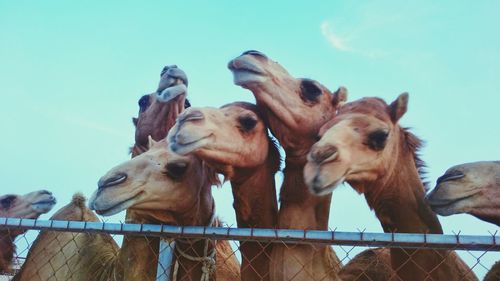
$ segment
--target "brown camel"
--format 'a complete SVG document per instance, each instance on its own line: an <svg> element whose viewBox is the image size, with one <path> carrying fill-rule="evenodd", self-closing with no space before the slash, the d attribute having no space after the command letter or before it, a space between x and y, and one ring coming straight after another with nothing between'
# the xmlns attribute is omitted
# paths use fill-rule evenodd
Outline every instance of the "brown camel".
<svg viewBox="0 0 500 281"><path fill-rule="evenodd" d="M117 244L109 234L100 234L68 232L46 231L42 231L35 240L31 247L26 260L22 267L20 272L14 277L13 281L46 281L50 280L81 281L95 280L100 281L116 280L114 277L114 272L115 264L119 250ZM85 206L85 198L80 194L75 194L71 202L56 212L51 218L53 220L67 220L91 222L100 222L94 213Z"/></svg>
<svg viewBox="0 0 500 281"><path fill-rule="evenodd" d="M468 213L480 219L500 226L500 161L483 161L481 162L467 163L452 167L446 171L444 175L438 178L435 189L426 197L432 209L437 213L444 216L461 213Z"/></svg>
<svg viewBox="0 0 500 281"><path fill-rule="evenodd" d="M407 130L398 125L398 121L407 110L408 94L404 93L389 105L379 98L365 98L346 104L339 108L338 115L322 127L320 132L321 138L311 149L304 171L305 179L312 193L319 195L330 193L341 183L346 181L357 191L364 194L368 204L374 210L385 232L428 233L443 233L438 219L425 201L425 189L419 174L424 164L418 157L418 150L422 142ZM397 272L396 280L462 280L478 280L465 263L453 252L442 250L415 250L396 248L391 248L390 252L393 270Z"/></svg>
<svg viewBox="0 0 500 281"><path fill-rule="evenodd" d="M135 126L135 143L131 150L133 157L139 155L147 150L150 136L157 141L164 139L170 129L174 124L177 117L185 108L189 106L189 102L186 98L188 81L186 74L181 69L174 65L170 66L165 66L161 72L159 84L155 92L141 97L138 102L139 108L138 118L132 118ZM125 235L121 249L120 261L117 265L122 268L117 270L123 276L123 280L148 280L153 281L156 277L156 267L159 250L159 238L153 237L142 237ZM154 223L149 216L145 216L132 210L127 210L126 221L130 223Z"/></svg>
<svg viewBox="0 0 500 281"><path fill-rule="evenodd" d="M152 221L174 225L193 226L201 226L218 225L215 215L215 203L211 194L211 186L218 183L218 179L214 171L206 166L202 161L192 156L181 156L168 151L166 140L156 143L150 138L151 147L148 151L112 169L99 180L99 188L94 194L90 202L90 206L102 215L112 215L126 209L132 210L136 213ZM210 273L210 280L231 280L239 280L239 265L227 241L216 242L205 239L177 239L175 258L179 266L177 271L172 274L177 276L177 280L206 280L205 272ZM216 269L214 273L212 263L216 252Z"/></svg>
<svg viewBox="0 0 500 281"><path fill-rule="evenodd" d="M138 117L132 119L135 126L135 143L131 150L132 158L146 151L148 147L148 137L151 136L154 140L158 141L166 137L168 132L175 122L178 115L186 108L190 106L189 101L186 99L188 82L186 74L175 65L171 66L165 66L161 73L161 78L156 92L142 96L138 101L139 109Z"/></svg>
<svg viewBox="0 0 500 281"><path fill-rule="evenodd" d="M23 195L17 195L11 194L0 196L0 217L36 219L42 214L49 212L55 204L56 200L49 191L44 190L40 190ZM10 271L16 247L14 242L17 236L23 234L26 230L8 229L0 229L0 272L6 272Z"/></svg>
<svg viewBox="0 0 500 281"><path fill-rule="evenodd" d="M480 219L500 226L500 161L482 161L480 162L468 163L454 166L447 170L444 175L438 178L436 185L433 191L426 197L433 211L441 215L445 216L462 213L468 213ZM487 281L500 280L500 262L496 262L483 280Z"/></svg>
<svg viewBox="0 0 500 281"><path fill-rule="evenodd" d="M293 78L284 68L258 51L248 51L229 62L228 67L234 74L234 83L250 90L256 98L257 105L262 112L269 125L271 131L283 147L286 153L284 179L280 193L280 208L278 218L278 228L327 230L330 206L331 195L321 196L314 196L308 191L303 178L303 167L306 161L306 154L314 143L318 132L321 126L335 115L337 106L345 101L347 93L345 89L341 88L333 94L324 86L314 80ZM340 267L340 262L331 248L323 245L309 245L283 244L279 243L273 246L270 272L271 280L304 280L337 279L337 272Z"/></svg>
<svg viewBox="0 0 500 281"><path fill-rule="evenodd" d="M500 280L500 261L497 261L486 275L483 281L496 281Z"/></svg>
<svg viewBox="0 0 500 281"><path fill-rule="evenodd" d="M267 128L257 107L253 104L242 102L237 102L226 105L219 109L213 108L190 108L180 115L176 124L171 130L168 136L169 146L173 151L183 155L192 154L204 161L218 172L223 174L231 183L234 200L233 206L235 210L238 227L245 228L275 228L277 224L277 204L274 175L279 170L280 162L280 157L278 149L267 133ZM242 256L241 276L243 280L269 280L269 260L272 244L246 241L240 241L240 249Z"/></svg>

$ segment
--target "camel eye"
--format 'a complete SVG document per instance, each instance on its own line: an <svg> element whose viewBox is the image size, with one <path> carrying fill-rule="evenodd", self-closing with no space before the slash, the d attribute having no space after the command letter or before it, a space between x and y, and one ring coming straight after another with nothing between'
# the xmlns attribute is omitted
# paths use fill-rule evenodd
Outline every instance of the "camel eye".
<svg viewBox="0 0 500 281"><path fill-rule="evenodd" d="M14 201L15 201L16 197L15 195L9 195L4 198L0 200L0 204L3 210L4 209L9 209Z"/></svg>
<svg viewBox="0 0 500 281"><path fill-rule="evenodd" d="M317 82L312 80L304 79L301 83L301 97L306 101L316 101L318 97L322 95L322 91Z"/></svg>
<svg viewBox="0 0 500 281"><path fill-rule="evenodd" d="M174 179L178 179L182 177L186 172L188 167L188 164L183 162L174 162L172 163L168 163L165 168L166 168L166 174L172 178Z"/></svg>
<svg viewBox="0 0 500 281"><path fill-rule="evenodd" d="M254 128L256 125L258 121L254 116L248 115L246 116L240 116L238 120L243 130L248 131Z"/></svg>
<svg viewBox="0 0 500 281"><path fill-rule="evenodd" d="M365 144L373 150L378 151L382 150L385 147L388 136L389 133L385 130L378 130L371 132L368 136L367 141Z"/></svg>
<svg viewBox="0 0 500 281"><path fill-rule="evenodd" d="M140 110L139 108L140 113L144 112L149 107L150 103L150 96L148 95L144 95L139 99L138 103Z"/></svg>

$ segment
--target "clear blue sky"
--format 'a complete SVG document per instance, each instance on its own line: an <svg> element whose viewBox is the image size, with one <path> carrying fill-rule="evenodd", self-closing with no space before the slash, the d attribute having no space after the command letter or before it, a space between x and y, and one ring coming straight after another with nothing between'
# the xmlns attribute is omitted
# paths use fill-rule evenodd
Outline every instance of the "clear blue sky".
<svg viewBox="0 0 500 281"><path fill-rule="evenodd" d="M0 1L0 93L2 106L0 128L2 135L0 149L1 193L23 193L43 187L53 190L59 201L57 208L66 203L76 190L90 196L99 177L116 164L129 159L128 150L134 139L131 118L137 114L137 98L156 89L161 68L168 64L177 64L189 75L189 98L194 106L217 106L237 100L254 101L251 93L234 85L225 64L246 49L259 49L279 62L294 75L316 79L334 91L340 84L348 87L350 100L375 95L390 101L403 91L410 92L409 113L400 121L428 142L421 154L429 167L428 179L432 182L450 166L469 161L500 159L499 101L500 85L499 1L419 1L409 5L398 1L330 1L295 3L291 1L140 1ZM382 231L363 199L346 185L334 193L330 226L345 230L365 229L372 231ZM485 234L498 228L466 215L441 218L445 232L458 231L473 234ZM230 189L226 187L216 192L219 212L230 225L234 222Z"/></svg>

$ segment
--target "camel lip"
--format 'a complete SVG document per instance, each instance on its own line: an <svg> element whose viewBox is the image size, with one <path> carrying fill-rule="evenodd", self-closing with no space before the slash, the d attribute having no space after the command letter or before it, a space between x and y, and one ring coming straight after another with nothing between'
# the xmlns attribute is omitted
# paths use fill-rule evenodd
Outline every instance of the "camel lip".
<svg viewBox="0 0 500 281"><path fill-rule="evenodd" d="M228 63L228 67L233 73L238 72L244 72L252 74L260 75L265 76L265 72L264 71L260 66L256 64L251 60L246 57L246 55L243 55L232 60Z"/></svg>
<svg viewBox="0 0 500 281"><path fill-rule="evenodd" d="M50 199L46 199L38 201L32 203L31 205L55 205L57 202L58 201L54 198L48 198Z"/></svg>
<svg viewBox="0 0 500 281"><path fill-rule="evenodd" d="M159 102L163 103L167 103L179 96L182 95L186 95L187 91L187 88L185 84L181 84L175 85L173 84L161 91L157 91L156 93L156 97Z"/></svg>
<svg viewBox="0 0 500 281"><path fill-rule="evenodd" d="M429 205L433 210L442 208L449 207L459 202L472 197L477 193L473 193L471 194L465 195L461 197L457 198L449 199L436 199L432 197L432 194L426 197L426 199Z"/></svg>
<svg viewBox="0 0 500 281"><path fill-rule="evenodd" d="M92 209L94 209L97 214L104 216L110 216L118 213L129 208L132 204L134 199L138 198L140 196L142 192L139 192L139 193L131 197L116 204L109 208L103 209L97 209L93 203L92 205Z"/></svg>
<svg viewBox="0 0 500 281"><path fill-rule="evenodd" d="M208 141L208 139L213 135L209 135L202 137L195 140L191 140L188 142L183 142L181 143L177 142L173 142L169 145L171 150L176 153L181 155L185 155L195 150L203 145L202 141Z"/></svg>
<svg viewBox="0 0 500 281"><path fill-rule="evenodd" d="M319 186L313 183L313 186L311 186L311 190L313 194L317 196L321 196L326 195L333 192L337 187L345 181L345 177L344 176L339 179L329 184L321 186Z"/></svg>

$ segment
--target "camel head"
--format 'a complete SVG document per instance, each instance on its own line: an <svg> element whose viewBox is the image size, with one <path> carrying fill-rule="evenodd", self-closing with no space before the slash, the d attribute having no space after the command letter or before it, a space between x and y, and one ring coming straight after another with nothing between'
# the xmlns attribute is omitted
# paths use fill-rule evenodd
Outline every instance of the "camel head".
<svg viewBox="0 0 500 281"><path fill-rule="evenodd" d="M88 208L86 206L86 199L84 195L80 193L75 193L72 197L71 202L66 205L58 210L54 214L50 219L55 220L63 220L84 221L99 221L98 217Z"/></svg>
<svg viewBox="0 0 500 281"><path fill-rule="evenodd" d="M467 213L475 216L483 220L500 225L500 161L484 161L480 162L468 163L451 167L437 180L436 187L427 195L427 200L432 209L439 214L445 216L461 213Z"/></svg>
<svg viewBox="0 0 500 281"><path fill-rule="evenodd" d="M320 195L330 193L340 184L347 180L358 192L365 192L375 182L383 180L390 176L389 172L393 171L396 156L399 148L401 135L405 133L398 124L398 120L403 116L407 108L408 94L404 93L389 105L379 98L364 98L344 105L338 110L338 115L322 127L320 131L320 140L313 145L307 157L307 163L304 170L305 181L313 194Z"/></svg>
<svg viewBox="0 0 500 281"><path fill-rule="evenodd" d="M106 216L110 216L126 209L133 210L139 214L144 214L151 221L173 224L180 224L178 218L191 209L200 200L211 200L210 185L217 182L215 173L209 173L202 161L192 156L182 156L169 151L165 140L157 142L150 138L149 150L113 168L99 180L97 189L90 199L89 206L99 214ZM202 191L206 186L210 189Z"/></svg>
<svg viewBox="0 0 500 281"><path fill-rule="evenodd" d="M297 157L303 159L313 142L321 126L335 115L337 106L345 101L347 97L347 92L345 88L341 88L333 94L324 86L317 81L293 77L279 64L260 52L251 50L246 52L229 62L228 67L233 73L234 83L253 92L258 106L262 108L269 122L270 129L287 152L287 158Z"/></svg>
<svg viewBox="0 0 500 281"><path fill-rule="evenodd" d="M156 92L142 96L138 101L139 109L139 113L137 118L133 118L133 122L136 128L135 138L136 144L147 149L148 141L148 136L152 136L156 140L161 140L167 135L168 131L173 125L178 114L186 108L190 106L189 102L186 98L188 81L185 72L173 65L171 66L165 66L161 73L161 78Z"/></svg>
<svg viewBox="0 0 500 281"><path fill-rule="evenodd" d="M167 138L171 150L182 155L193 154L202 159L230 179L234 168L253 168L265 164L270 151L276 159L275 171L279 170L279 152L269 137L262 115L254 104L243 102L235 102L219 108L189 108L180 115L175 125L169 133Z"/></svg>
<svg viewBox="0 0 500 281"><path fill-rule="evenodd" d="M42 214L49 212L53 207L56 203L56 200L52 193L46 190L40 190L38 191L32 192L25 195L14 195L12 194L0 196L0 217L8 217L21 218L36 219Z"/></svg>

